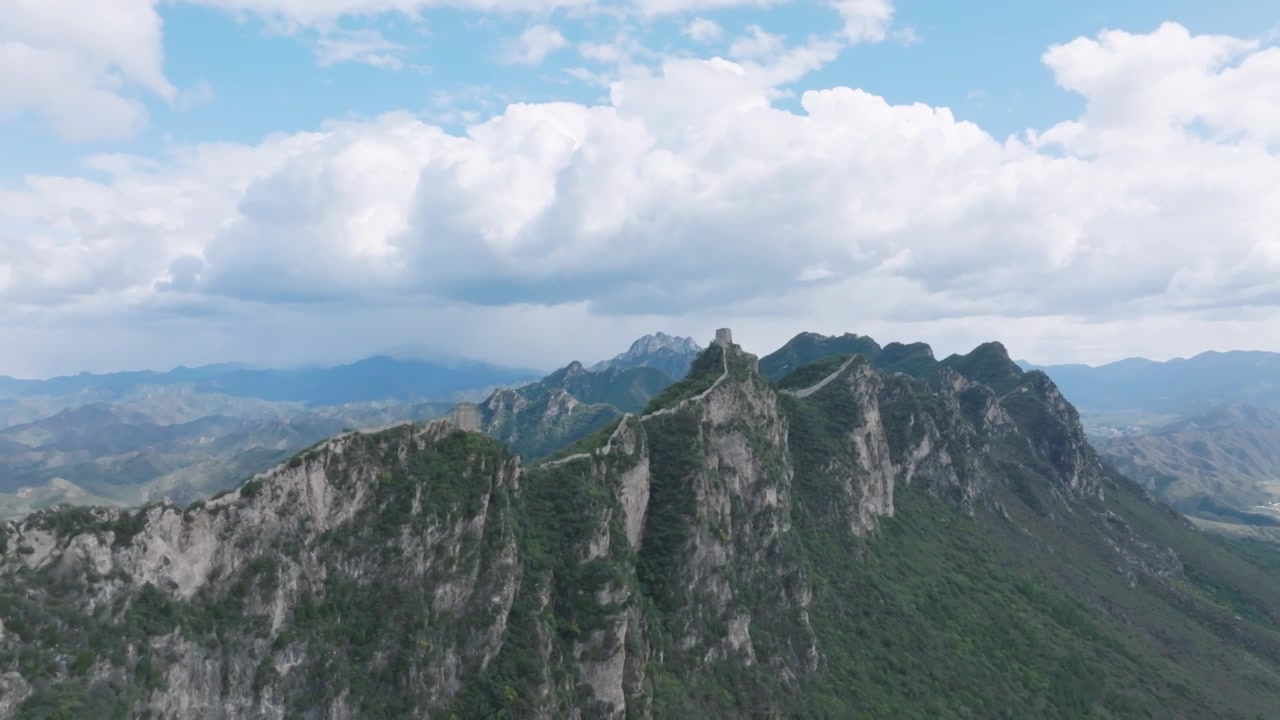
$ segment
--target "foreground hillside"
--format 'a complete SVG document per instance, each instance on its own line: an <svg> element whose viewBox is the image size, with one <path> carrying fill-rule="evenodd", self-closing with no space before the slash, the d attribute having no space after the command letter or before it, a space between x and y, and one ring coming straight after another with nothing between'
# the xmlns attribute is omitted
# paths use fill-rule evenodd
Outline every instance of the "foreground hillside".
<svg viewBox="0 0 1280 720"><path fill-rule="evenodd" d="M726 336L700 355L687 378L552 460L527 468L497 442L444 421L334 438L222 497L187 508L49 511L3 525L0 595L0 716L29 717L500 717L1253 718L1273 715L1280 692L1280 557L1262 547L1235 547L1201 534L1134 484L1104 467L1084 438L1077 415L1043 373L1022 373L995 343L939 362L913 349L904 365L889 345L883 372L859 355L816 357L773 382Z"/></svg>

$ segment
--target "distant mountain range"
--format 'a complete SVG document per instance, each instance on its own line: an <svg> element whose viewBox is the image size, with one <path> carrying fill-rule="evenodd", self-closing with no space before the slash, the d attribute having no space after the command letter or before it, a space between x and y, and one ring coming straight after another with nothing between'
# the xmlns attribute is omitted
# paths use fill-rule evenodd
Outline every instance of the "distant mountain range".
<svg viewBox="0 0 1280 720"><path fill-rule="evenodd" d="M500 388L479 404L463 404L450 415L463 426L479 430L497 439L526 461L535 461L584 438L626 413L638 413L653 398L688 373L702 349L692 338L673 336L658 332L638 339L625 352L587 368L575 361L536 382L515 388Z"/></svg>
<svg viewBox="0 0 1280 720"><path fill-rule="evenodd" d="M180 422L156 423L148 414L125 406L96 403L67 409L41 420L0 429L0 516L18 514L59 502L134 505L162 496L183 504L230 487L282 460L298 450L348 428L376 428L396 421L429 419L448 410L449 402L388 405L353 405L312 409L295 408L278 416L266 415L237 416L211 415Z"/></svg>
<svg viewBox="0 0 1280 720"><path fill-rule="evenodd" d="M537 371L497 366L409 347L349 364L326 368L260 370L231 363L173 370L74 375L43 380L0 379L0 516L19 514L58 503L134 505L163 495L181 504L220 491L345 428L368 429L405 421L435 418L449 411L458 400L485 399L475 409L479 427L531 460L587 435L625 412L635 412L677 379L658 368L687 370L698 344L660 333L636 340L628 351L590 371L577 361L532 383Z"/></svg>
<svg viewBox="0 0 1280 720"><path fill-rule="evenodd" d="M1066 398L1080 409L1086 430L1104 458L1202 527L1227 534L1280 542L1280 354L1256 351L1206 352L1190 358L1158 362L1136 357L1096 367L1081 365L1037 366L1021 361L1022 368L1043 370L1054 380Z"/></svg>
<svg viewBox="0 0 1280 720"><path fill-rule="evenodd" d="M1175 359L1163 362L1134 358L1094 367L1080 364L1039 366L1022 361L1018 363L1025 369L1041 369L1051 377L1064 395L1084 413L1121 412L1153 414L1185 414L1236 401L1280 410L1280 354L1260 351L1232 351L1228 352L1206 352L1187 359Z"/></svg>
<svg viewBox="0 0 1280 720"><path fill-rule="evenodd" d="M331 405L371 401L414 401L451 399L462 393L528 381L540 375L537 371L499 366L476 361L437 363L420 360L375 356L354 363L332 367L284 370L278 369L249 369L233 363L192 368L181 367L165 372L142 371L64 376L43 380L24 380L0 376L0 398L58 397L77 396L86 400L115 401L144 389L182 385L194 392L219 394L235 397L303 403L309 405Z"/></svg>
<svg viewBox="0 0 1280 720"><path fill-rule="evenodd" d="M240 364L220 364L162 372L144 371L66 376L39 381L0 377L0 515L13 515L60 502L134 505L162 495L184 503L230 487L313 443L347 428L374 428L398 421L427 419L444 413L458 400L483 396L496 386L519 384L539 375L534 371L453 358L430 361L379 356L336 367L281 370L252 369Z"/></svg>

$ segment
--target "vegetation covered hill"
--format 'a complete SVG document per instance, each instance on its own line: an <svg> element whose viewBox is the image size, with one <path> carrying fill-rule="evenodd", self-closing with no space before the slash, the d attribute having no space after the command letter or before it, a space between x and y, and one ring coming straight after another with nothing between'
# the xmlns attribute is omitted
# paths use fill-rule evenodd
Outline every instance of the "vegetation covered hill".
<svg viewBox="0 0 1280 720"><path fill-rule="evenodd" d="M931 348L925 343L890 343L882 347L874 340L868 337L849 333L839 336L825 336L815 333L808 332L799 334L779 349L759 360L760 371L768 378L778 381L820 360L856 354L864 357L876 368L888 373L899 372L917 375L936 369L937 364ZM807 372L814 372L811 366Z"/></svg>
<svg viewBox="0 0 1280 720"><path fill-rule="evenodd" d="M651 367L642 366L623 369L613 366L600 370L587 370L577 361L538 381L521 387L497 390L472 410L465 405L464 416L475 412L475 428L501 441L514 453L527 461L541 459L590 435L603 426L627 413L640 411L652 398L676 382L673 378Z"/></svg>
<svg viewBox="0 0 1280 720"><path fill-rule="evenodd" d="M761 373L775 381L793 373L799 369L827 357L860 354L873 361L881 351L880 345L870 338L849 333L839 336L824 336L817 333L808 332L799 334L782 347L760 359L759 366Z"/></svg>
<svg viewBox="0 0 1280 720"><path fill-rule="evenodd" d="M624 369L612 367L597 371L587 371L580 363L574 362L537 382L519 388L521 395L532 400L561 389L582 403L611 405L623 412L638 412L656 395L668 386L675 382L676 378L650 367L644 366Z"/></svg>
<svg viewBox="0 0 1280 720"><path fill-rule="evenodd" d="M158 504L138 512L54 510L0 526L1 713L21 717L137 716L492 717L1258 718L1273 715L1280 683L1280 556L1263 546L1235 546L1201 533L1102 462L1085 439L1076 413L1042 372L1020 372L996 344L925 367L920 352L905 352L918 375L880 371L863 356L847 356L777 385L761 374L754 358L726 341L703 352L688 378L554 459L525 467L497 442L443 422L337 437L216 500L186 509Z"/></svg>

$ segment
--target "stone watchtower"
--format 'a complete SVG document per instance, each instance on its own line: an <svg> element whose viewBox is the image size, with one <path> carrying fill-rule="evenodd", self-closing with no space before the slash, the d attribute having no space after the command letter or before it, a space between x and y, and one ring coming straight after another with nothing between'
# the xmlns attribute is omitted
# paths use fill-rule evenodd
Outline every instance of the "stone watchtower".
<svg viewBox="0 0 1280 720"><path fill-rule="evenodd" d="M478 406L474 403L459 403L448 416L459 428L466 431L475 432L479 431L479 411Z"/></svg>
<svg viewBox="0 0 1280 720"><path fill-rule="evenodd" d="M727 328L721 328L716 330L715 339L715 344L725 347L731 346L733 342L731 329Z"/></svg>

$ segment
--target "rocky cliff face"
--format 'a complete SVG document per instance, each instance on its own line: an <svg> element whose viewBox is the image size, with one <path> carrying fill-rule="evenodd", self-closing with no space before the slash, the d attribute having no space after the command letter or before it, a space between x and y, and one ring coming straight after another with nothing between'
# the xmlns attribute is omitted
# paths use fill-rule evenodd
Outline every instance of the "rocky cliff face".
<svg viewBox="0 0 1280 720"><path fill-rule="evenodd" d="M504 389L496 391L484 402L479 404L473 428L498 440L518 455L530 461L542 458L567 444L579 440L622 414L620 410L609 404L587 404L561 388L550 388L533 396L519 389ZM455 409L453 417L460 417Z"/></svg>
<svg viewBox="0 0 1280 720"><path fill-rule="evenodd" d="M955 589L908 596L907 581L881 586L857 573L881 541L904 543L885 529L908 496L917 507L947 513L923 531L948 553L952 542L980 542L955 562L1052 544L1068 516L1099 548L1091 560L1133 588L1156 581L1178 607L1199 607L1183 586L1181 560L1144 534L1145 521L1109 499L1109 477L1083 438L1077 417L1043 375L1007 371L998 348L940 363L918 376L878 370L863 356L835 357L775 384L760 374L756 359L726 340L701 353L687 378L664 391L644 413L627 414L596 436L528 467L495 441L444 421L338 436L222 497L184 509L161 504L136 512L73 510L46 512L0 526L0 716L275 717L446 717L607 718L884 714L869 697L908 682L907 662L954 641L946 634L892 659L897 684L863 677L878 661L864 652L903 643L896 617L930 628L916 613L957 597ZM1025 633L1079 614L1010 574L1019 613L1037 618ZM1074 705L1046 705L1042 680L1009 681L1000 703L1052 715ZM499 392L477 411L486 424L518 416L531 400ZM943 664L929 670L926 697L947 697L964 679ZM1249 661L1280 665L1280 645L1255 632ZM971 645L987 678L1011 640ZM538 397L541 415L577 412L573 398L550 391ZM1128 611L1125 596L1098 594L1097 622ZM1008 569L997 563L976 572L970 590L999 586ZM947 618L939 632L953 633L964 614ZM900 604L883 622L861 620ZM1160 670L1139 664L1133 672L1161 677Z"/></svg>
<svg viewBox="0 0 1280 720"><path fill-rule="evenodd" d="M377 434L341 436L230 493L187 510L158 504L135 513L79 510L37 515L8 528L3 572L15 586L5 593L6 646L31 635L43 603L81 621L62 628L46 619L44 661L26 681L45 694L36 701L65 702L78 690L88 697L115 692L133 714L149 710L163 717L284 717L288 709L317 712L330 717L354 717L370 711L429 707L455 694L464 675L484 667L498 650L519 578L511 498L518 492L519 464L487 440L436 421L424 428L409 425Z"/></svg>

